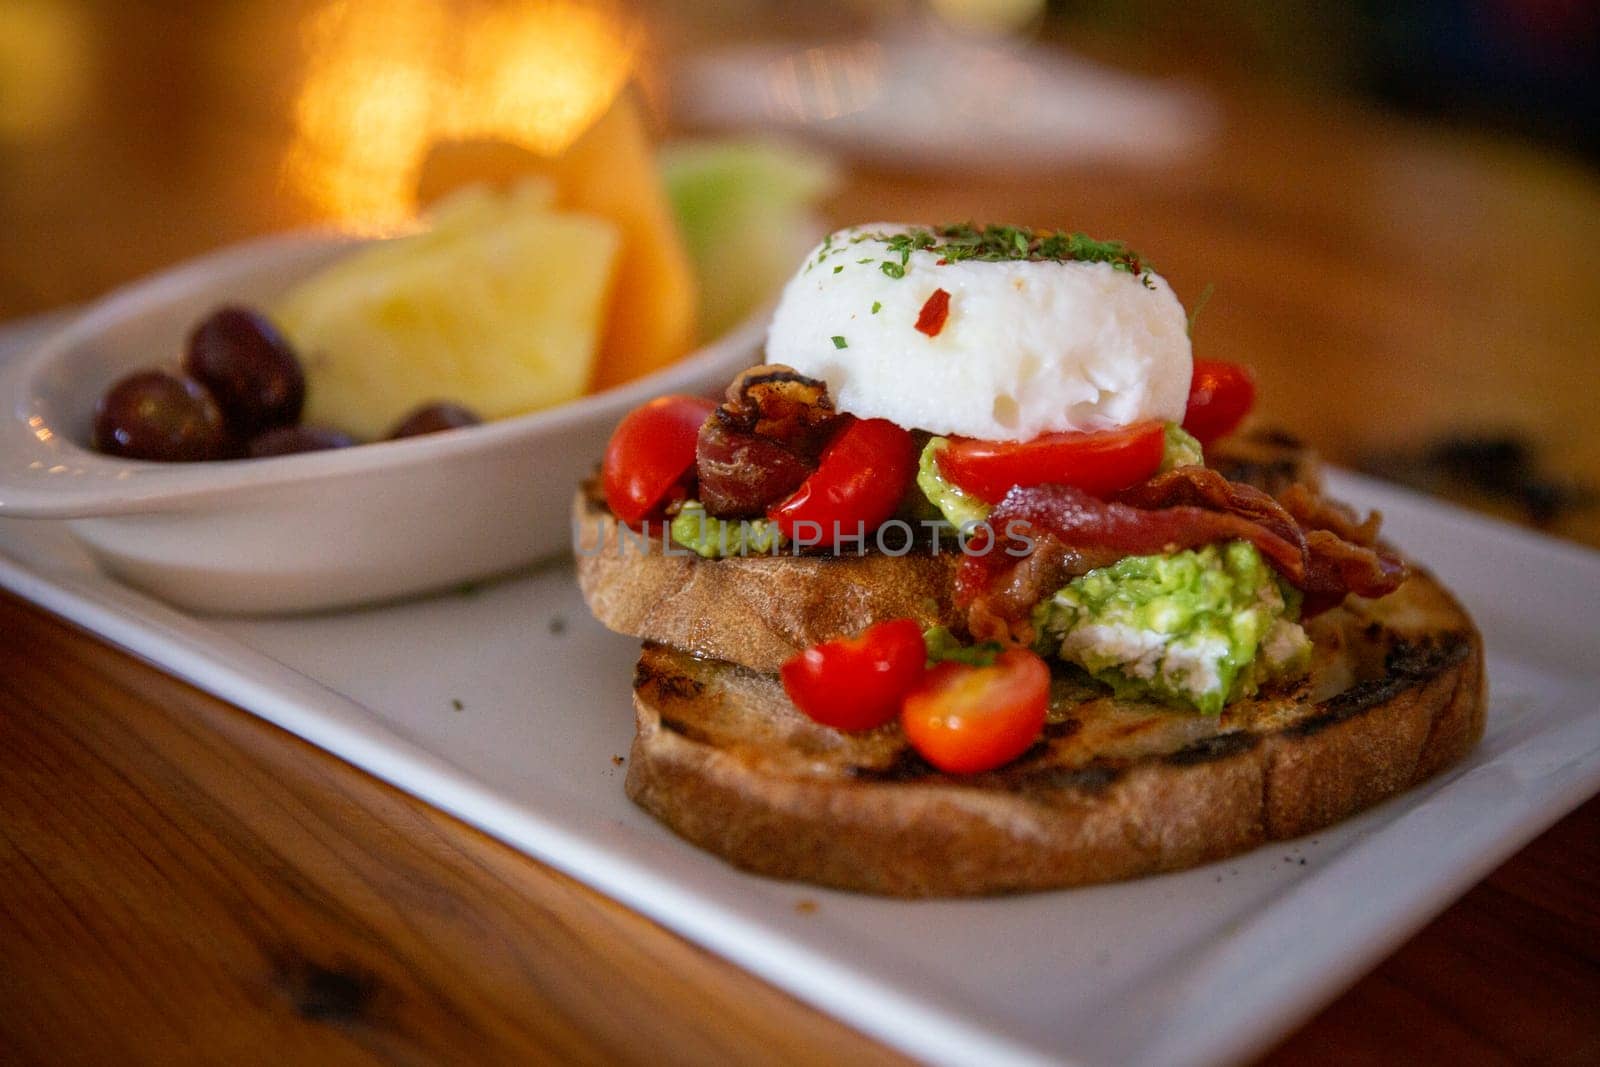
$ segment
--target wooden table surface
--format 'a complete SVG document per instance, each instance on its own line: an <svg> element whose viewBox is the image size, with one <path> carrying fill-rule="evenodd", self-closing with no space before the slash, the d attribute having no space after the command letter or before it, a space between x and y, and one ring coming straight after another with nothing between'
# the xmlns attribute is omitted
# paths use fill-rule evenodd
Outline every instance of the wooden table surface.
<svg viewBox="0 0 1600 1067"><path fill-rule="evenodd" d="M445 1061L889 1062L899 1057L646 920L296 739L4 593L0 600L0 1061ZM1057 224L1125 238L1148 254L1187 299L1216 284L1196 334L1197 352L1256 366L1265 418L1295 427L1339 461L1417 453L1442 434L1514 434L1534 449L1551 484L1600 483L1600 432L1593 365L1600 348L1600 179L1579 167L1519 146L1428 130L1343 106L1252 97L1227 94L1223 133L1199 155L1145 171L1104 167L1008 177L855 169L827 209L836 220L986 218ZM131 5L39 5L96 34L83 85L64 81L79 109L29 127L1 122L0 249L0 317L80 301L121 280L235 238L316 219L318 207L285 194L277 167L294 133L284 116L294 68L277 73L257 52L283 43L287 17L251 4L175 27ZM1267 1055L1267 1062L1600 1062L1600 801L1592 800L1543 834ZM1600 547L1595 508L1543 515L1550 533ZM1463 500L1515 517L1519 505L1470 488ZM244 19L256 49L237 45Z"/></svg>

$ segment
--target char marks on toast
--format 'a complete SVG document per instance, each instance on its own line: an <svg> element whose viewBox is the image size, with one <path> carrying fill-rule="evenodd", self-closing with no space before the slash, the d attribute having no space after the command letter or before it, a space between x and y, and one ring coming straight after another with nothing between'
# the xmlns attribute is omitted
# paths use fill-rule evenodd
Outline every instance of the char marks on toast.
<svg viewBox="0 0 1600 1067"><path fill-rule="evenodd" d="M1312 624L1318 652L1312 678L1289 689L1234 703L1215 719L1084 692L1082 682L1065 684L1057 695L1045 735L1024 757L995 771L969 776L943 775L920 759L893 726L849 735L814 724L793 708L772 675L650 642L643 648L635 695L638 729L627 776L628 795L685 838L750 871L847 889L903 896L951 896L1041 889L1098 882L1187 867L1326 826L1414 784L1464 755L1483 732L1482 643L1466 614L1436 581L1420 572L1397 593L1378 601L1355 600Z"/></svg>

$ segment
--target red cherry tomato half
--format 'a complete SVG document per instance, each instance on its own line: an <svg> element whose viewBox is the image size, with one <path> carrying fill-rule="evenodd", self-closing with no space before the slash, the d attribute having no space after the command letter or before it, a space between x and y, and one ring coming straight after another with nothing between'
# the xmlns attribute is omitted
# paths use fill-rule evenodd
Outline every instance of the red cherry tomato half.
<svg viewBox="0 0 1600 1067"><path fill-rule="evenodd" d="M1206 446L1234 430L1254 406L1255 386L1250 370L1241 365L1218 361L1195 360L1183 428Z"/></svg>
<svg viewBox="0 0 1600 1067"><path fill-rule="evenodd" d="M701 425L717 405L709 399L680 395L657 398L631 411L614 430L603 459L602 480L606 500L613 513L627 525L636 525L663 504L695 463L697 437Z"/></svg>
<svg viewBox="0 0 1600 1067"><path fill-rule="evenodd" d="M922 677L926 652L921 627L913 620L903 619L875 624L857 636L825 642L808 649L781 665L780 674L785 691L800 710L817 722L843 730L868 730L892 720L899 711L903 697Z"/></svg>
<svg viewBox="0 0 1600 1067"><path fill-rule="evenodd" d="M969 774L994 769L1018 757L1032 745L1044 728L1051 673L1039 655L1024 649L1014 649L1000 655L992 666L983 667L947 662L934 667L905 698L901 713L902 726L909 743L932 765L950 774Z"/></svg>
<svg viewBox="0 0 1600 1067"><path fill-rule="evenodd" d="M1108 496L1143 480L1157 471L1164 451L1164 432L1161 423L1149 422L1118 429L1098 432L1045 434L1024 442L1002 442L957 438L935 456L940 472L959 487L990 503L998 503L1012 487L1050 483L1074 487L1099 496Z"/></svg>
<svg viewBox="0 0 1600 1067"><path fill-rule="evenodd" d="M868 535L894 514L914 475L917 456L915 440L907 430L883 419L855 419L838 432L824 449L818 467L791 496L770 508L767 516L777 523L783 535L800 546L817 545L838 548L841 542L853 542L858 535Z"/></svg>

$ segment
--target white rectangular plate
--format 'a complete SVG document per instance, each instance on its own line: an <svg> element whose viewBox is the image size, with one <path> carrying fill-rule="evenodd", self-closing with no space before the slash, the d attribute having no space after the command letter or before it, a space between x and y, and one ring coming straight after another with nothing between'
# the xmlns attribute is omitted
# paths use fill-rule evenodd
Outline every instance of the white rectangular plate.
<svg viewBox="0 0 1600 1067"><path fill-rule="evenodd" d="M1191 871L1103 887L977 901L903 902L838 893L746 875L680 841L627 801L614 757L627 753L632 732L630 685L638 643L606 632L589 618L568 566L554 567L465 592L362 611L278 620L201 618L179 613L100 574L57 522L0 519L0 584L563 870L889 1044L933 1063L1217 1063L1255 1053L1318 1007L1542 828L1600 788L1600 668L1593 611L1600 602L1600 556L1345 474L1332 487L1347 500L1384 509L1389 536L1425 560L1462 598L1486 634L1492 699L1486 739L1466 762L1420 788L1325 832Z"/></svg>

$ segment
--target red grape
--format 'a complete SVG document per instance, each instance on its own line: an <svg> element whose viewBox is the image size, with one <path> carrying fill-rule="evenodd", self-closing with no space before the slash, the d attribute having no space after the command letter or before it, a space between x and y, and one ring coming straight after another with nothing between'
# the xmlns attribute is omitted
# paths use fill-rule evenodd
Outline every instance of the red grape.
<svg viewBox="0 0 1600 1067"><path fill-rule="evenodd" d="M263 432L249 442L248 455L252 458L263 458L305 452L335 449L349 447L358 443L353 437L341 431L321 426L297 425L276 427Z"/></svg>
<svg viewBox="0 0 1600 1067"><path fill-rule="evenodd" d="M306 386L302 368L291 346L271 322L254 310L239 306L224 306L202 320L190 336L183 370L210 389L235 436L248 440L267 428L297 423L304 403Z"/></svg>
<svg viewBox="0 0 1600 1067"><path fill-rule="evenodd" d="M93 443L97 450L114 456L159 461L198 461L230 458L238 455L238 446L227 430L220 408L205 387L192 379L154 370L133 373L117 382L103 397L97 407L94 424Z"/></svg>
<svg viewBox="0 0 1600 1067"><path fill-rule="evenodd" d="M388 435L390 440L433 433L480 424L482 420L472 411L460 405L447 402L433 402L421 406L413 410L394 427Z"/></svg>

